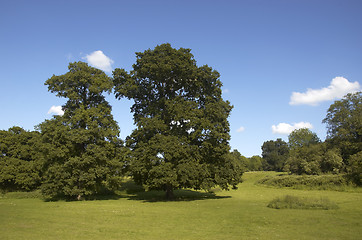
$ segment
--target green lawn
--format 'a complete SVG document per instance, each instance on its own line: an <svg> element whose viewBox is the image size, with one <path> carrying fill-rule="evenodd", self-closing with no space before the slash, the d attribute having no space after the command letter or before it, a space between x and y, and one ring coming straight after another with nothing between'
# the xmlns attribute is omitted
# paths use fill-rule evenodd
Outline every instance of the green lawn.
<svg viewBox="0 0 362 240"><path fill-rule="evenodd" d="M224 191L216 191L216 196L203 193L193 193L189 191L176 192L186 200L173 202L159 201L158 193L127 194L125 190L119 197L109 200L100 200L73 202L60 201L56 202L46 202L37 198L22 198L24 194L7 194L0 197L0 239L330 239L361 239L362 233L362 191L348 192L326 191L314 191L272 188L253 184L259 179L267 174L276 174L262 172L244 173L244 182L240 185L238 190ZM306 197L327 197L338 205L339 209L327 210L273 209L267 207L268 203L277 197L281 197L287 195Z"/></svg>

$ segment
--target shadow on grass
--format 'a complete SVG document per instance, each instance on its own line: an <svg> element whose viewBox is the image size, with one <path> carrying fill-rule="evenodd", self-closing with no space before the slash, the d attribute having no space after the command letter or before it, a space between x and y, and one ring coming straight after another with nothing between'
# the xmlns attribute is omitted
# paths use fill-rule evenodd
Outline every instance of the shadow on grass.
<svg viewBox="0 0 362 240"><path fill-rule="evenodd" d="M118 200L122 198L126 198L129 196L127 196L113 192L105 192L107 193L102 193L94 195L85 196L83 197L79 200L75 197L64 196L46 197L41 197L41 200L42 198L44 202L56 202L61 201L70 202L85 201L89 201L108 200Z"/></svg>
<svg viewBox="0 0 362 240"><path fill-rule="evenodd" d="M165 192L163 191L155 191L155 190L144 192L139 192L129 196L129 200L138 200L146 202L166 202L171 201L169 202L191 201L202 200L213 199L217 199L232 198L229 196L217 196L215 193L211 192L201 192L190 190L186 190L182 189L180 190L175 190L174 193L174 197L172 200L166 199Z"/></svg>
<svg viewBox="0 0 362 240"><path fill-rule="evenodd" d="M181 201L191 201L213 199L218 199L231 198L231 196L218 196L214 193L221 190L216 188L214 192L204 192L187 189L174 190L174 199L170 200L166 198L165 191L153 190L149 191L145 191L144 186L136 185L133 180L127 179L122 183L120 188L116 192L105 191L99 194L82 197L81 200L91 201L104 200L117 200L125 198L129 200L134 200L146 202L166 202L170 201L174 202ZM52 198L44 198L42 199L47 202L62 201L70 201L68 202L79 201L74 197L57 196Z"/></svg>
<svg viewBox="0 0 362 240"><path fill-rule="evenodd" d="M194 201L198 200L217 199L232 198L229 196L218 196L213 192L203 192L185 189L174 190L174 199L170 200L166 199L165 192L156 190L147 191L141 186L137 185L131 180L123 183L120 192L124 192L129 196L127 196L129 200L135 200L147 202L152 202L183 201Z"/></svg>

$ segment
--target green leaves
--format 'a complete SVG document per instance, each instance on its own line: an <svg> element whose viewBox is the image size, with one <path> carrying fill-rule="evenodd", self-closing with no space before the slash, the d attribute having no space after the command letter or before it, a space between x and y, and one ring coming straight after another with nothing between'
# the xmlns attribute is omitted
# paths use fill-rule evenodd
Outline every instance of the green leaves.
<svg viewBox="0 0 362 240"><path fill-rule="evenodd" d="M9 191L19 190L28 191L36 189L39 186L41 178L41 173L42 159L38 152L39 140L39 133L26 131L19 127L13 127L6 131L0 131L0 190Z"/></svg>
<svg viewBox="0 0 362 240"><path fill-rule="evenodd" d="M57 116L40 124L38 128L42 132L43 147L42 151L46 157L45 161L44 180L42 186L42 191L45 196L50 197L63 196L74 198L96 194L110 186L115 187L114 176L118 176L122 173L123 149L123 143L118 139L119 128L111 113L111 108L102 93L111 91L113 84L110 78L100 70L90 67L86 63L78 62L69 64L69 72L60 76L54 76L45 82L49 90L59 96L69 98L63 108L65 112L63 116ZM106 183L108 179L113 179L111 184Z"/></svg>
<svg viewBox="0 0 362 240"><path fill-rule="evenodd" d="M288 137L289 142L288 143L290 148L293 149L305 146L309 146L321 142L316 133L314 133L310 130L306 128L300 128L302 129L293 130Z"/></svg>
<svg viewBox="0 0 362 240"><path fill-rule="evenodd" d="M134 120L137 127L126 141L132 152L131 171L137 183L145 185L150 188L166 189L187 187L209 189L215 185L220 185L224 188L228 188L229 183L233 185L240 181L241 173L236 178L234 172L239 170L230 165L225 157L229 150L229 124L227 120L232 108L229 102L223 100L221 96L221 84L218 73L207 66L198 67L190 49L173 49L170 44L163 44L142 53L136 53L137 61L132 70L129 74L123 69L116 69L113 73L113 81L115 85L115 93L117 98L124 97L135 100L131 110L134 115Z"/></svg>
<svg viewBox="0 0 362 240"><path fill-rule="evenodd" d="M278 171L282 171L285 163L289 155L289 150L288 146L286 142L279 138L275 141L272 140L264 142L262 146L262 154L263 158L266 162L266 167L265 165L266 170Z"/></svg>
<svg viewBox="0 0 362 240"><path fill-rule="evenodd" d="M350 94L346 95L343 99L334 102L328 109L326 117L322 122L327 124L328 133L327 140L332 146L339 147L342 151L342 155L345 161L352 155L362 151L362 92L356 92L358 93Z"/></svg>

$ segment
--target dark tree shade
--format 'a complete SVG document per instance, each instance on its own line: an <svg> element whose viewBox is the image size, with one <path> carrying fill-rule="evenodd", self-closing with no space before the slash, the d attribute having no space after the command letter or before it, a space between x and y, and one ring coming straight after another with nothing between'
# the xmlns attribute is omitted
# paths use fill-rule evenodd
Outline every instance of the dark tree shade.
<svg viewBox="0 0 362 240"><path fill-rule="evenodd" d="M220 76L218 72L207 66L198 67L189 49L173 49L170 44L163 44L154 48L136 54L137 60L129 74L123 69L117 69L113 72L116 98L126 97L135 101L131 109L137 127L128 139L127 144L131 147L133 159L131 169L136 182L144 185L151 189L164 189L172 197L172 189L181 188L209 189L217 184L225 189L240 182L241 174L237 166L225 157L229 150L229 124L227 119L232 108L229 102L222 99Z"/></svg>
<svg viewBox="0 0 362 240"><path fill-rule="evenodd" d="M279 138L275 141L272 140L264 142L261 148L262 148L262 156L265 162L265 170L276 171L282 171L287 158L288 158L289 151L288 144L284 141Z"/></svg>

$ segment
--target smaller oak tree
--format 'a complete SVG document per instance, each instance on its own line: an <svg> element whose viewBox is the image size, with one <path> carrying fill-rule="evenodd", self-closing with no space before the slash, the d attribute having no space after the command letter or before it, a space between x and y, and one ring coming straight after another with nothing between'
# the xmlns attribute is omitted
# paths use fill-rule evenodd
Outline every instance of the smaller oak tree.
<svg viewBox="0 0 362 240"><path fill-rule="evenodd" d="M52 77L45 82L51 92L60 97L64 97L68 99L63 107L64 115L55 117L40 124L38 128L41 132L43 144L42 151L46 157L45 162L44 181L42 185L42 191L45 196L52 197L62 195L67 197L80 199L81 197L96 194L105 189L109 189L113 184L117 183L117 176L121 173L123 152L122 141L118 140L119 128L111 113L111 107L105 99L103 92L110 92L113 86L112 81L103 71L89 66L83 62L69 63L69 70L66 74Z"/></svg>
<svg viewBox="0 0 362 240"><path fill-rule="evenodd" d="M0 132L0 189L4 191L16 191L14 190L28 191L33 190L39 187L41 180L41 173L42 159L37 150L38 141L40 136L39 132L33 131L27 131L21 128L22 127L16 127L9 128L8 131L2 130Z"/></svg>

